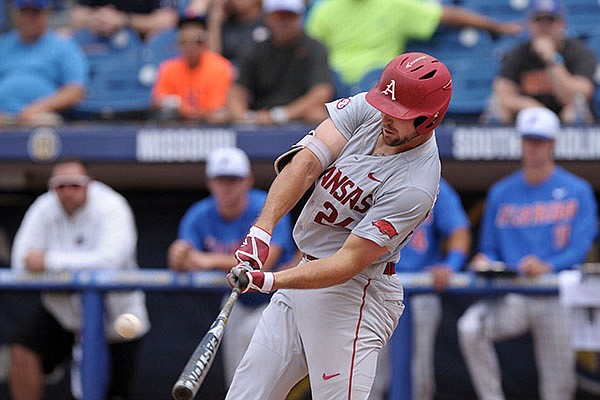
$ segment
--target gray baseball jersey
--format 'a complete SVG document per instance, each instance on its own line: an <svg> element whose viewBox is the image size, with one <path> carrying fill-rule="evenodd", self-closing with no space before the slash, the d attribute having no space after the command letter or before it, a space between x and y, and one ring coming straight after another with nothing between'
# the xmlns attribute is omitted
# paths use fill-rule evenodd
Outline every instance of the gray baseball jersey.
<svg viewBox="0 0 600 400"><path fill-rule="evenodd" d="M416 148L396 155L376 156L372 154L382 129L381 114L367 103L364 94L326 104L330 115L336 126L349 141L338 157L320 177L295 226L294 237L304 254L320 258L330 256L340 248L351 233L367 239L387 248L385 255L351 279L341 284L321 289L303 290L281 289L276 292L258 324L248 349L237 369L226 399L251 398L265 400L283 400L293 385L309 373L313 399L340 399L367 400L374 379L379 352L391 336L403 311L403 289L397 276L384 273L386 262L398 261L400 248L406 243L413 230L426 216L434 204L439 184L440 162L434 137Z"/></svg>
<svg viewBox="0 0 600 400"><path fill-rule="evenodd" d="M328 112L335 125L349 141L338 157L324 173L318 181L294 228L294 239L303 253L320 258L330 256L340 248L350 233L373 241L381 246L385 246L388 251L377 263L398 261L400 248L405 245L413 230L425 217L434 204L438 189L440 173L440 164L435 137L417 148L391 156L372 156L373 149L382 130L380 112L367 103L363 93L349 99L343 99L327 104Z"/></svg>

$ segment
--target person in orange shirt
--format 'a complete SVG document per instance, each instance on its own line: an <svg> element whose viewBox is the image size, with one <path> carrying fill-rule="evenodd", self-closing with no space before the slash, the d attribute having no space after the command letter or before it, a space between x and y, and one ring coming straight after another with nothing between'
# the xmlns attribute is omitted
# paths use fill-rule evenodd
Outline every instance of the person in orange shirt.
<svg viewBox="0 0 600 400"><path fill-rule="evenodd" d="M188 12L181 17L178 23L178 42L181 54L177 57L163 61L159 66L158 76L152 91L153 106L158 109L163 117L172 118L182 118L188 120L196 120L208 123L219 123L224 121L224 108L230 87L235 76L234 68L230 61L208 48L207 25L206 15L195 15Z"/></svg>

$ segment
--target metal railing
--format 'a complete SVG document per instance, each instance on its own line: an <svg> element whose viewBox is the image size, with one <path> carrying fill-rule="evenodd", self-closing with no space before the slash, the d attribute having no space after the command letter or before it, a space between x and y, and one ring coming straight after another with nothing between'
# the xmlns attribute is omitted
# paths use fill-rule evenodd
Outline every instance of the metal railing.
<svg viewBox="0 0 600 400"><path fill-rule="evenodd" d="M179 273L164 269L144 269L128 271L107 270L42 273L15 272L9 269L0 269L0 291L37 291L72 290L81 292L83 301L83 320L82 339L83 355L81 365L83 400L101 400L107 380L107 359L103 320L103 295L106 291L140 289L146 291L174 291L226 292L228 288L224 278L224 272L206 271L190 273ZM458 273L453 275L446 293L458 295L470 294L485 295L501 294L511 292L541 295L558 295L558 274L549 274L535 279L522 277L512 278L489 278L479 277L471 273ZM411 355L410 336L410 306L406 308L396 331L396 335L404 335L405 339L395 341L404 345L394 349L394 367L390 399L405 400L410 399L410 359ZM404 286L408 304L411 294L432 292L432 280L430 274L420 273L399 273L398 275Z"/></svg>

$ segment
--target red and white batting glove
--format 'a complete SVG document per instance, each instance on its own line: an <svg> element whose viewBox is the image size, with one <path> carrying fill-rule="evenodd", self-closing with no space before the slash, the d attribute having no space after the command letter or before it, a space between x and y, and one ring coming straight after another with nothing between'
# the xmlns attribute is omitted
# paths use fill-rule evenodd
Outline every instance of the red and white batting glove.
<svg viewBox="0 0 600 400"><path fill-rule="evenodd" d="M248 270L247 265L238 265L231 269L226 278L230 287L240 289L240 293L245 293L251 291L258 291L264 293L268 293L272 290L274 282L274 277L273 273L254 270Z"/></svg>
<svg viewBox="0 0 600 400"><path fill-rule="evenodd" d="M246 263L252 267L252 269L258 270L262 269L268 257L271 235L263 229L253 225L249 231L243 242L235 253L236 258L240 264Z"/></svg>

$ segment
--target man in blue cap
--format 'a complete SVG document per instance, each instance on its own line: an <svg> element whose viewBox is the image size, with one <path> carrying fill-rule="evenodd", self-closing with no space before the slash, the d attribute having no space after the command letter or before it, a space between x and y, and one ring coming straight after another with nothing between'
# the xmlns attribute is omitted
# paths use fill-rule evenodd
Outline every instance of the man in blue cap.
<svg viewBox="0 0 600 400"><path fill-rule="evenodd" d="M566 28L565 13L561 0L533 0L530 6L527 25L531 40L517 46L505 56L500 72L494 83L493 94L497 101L496 117L503 123L508 124L513 122L517 113L524 108L545 106L557 114L563 123L592 122L593 118L589 108L589 102L593 99L594 89L593 77L596 66L596 56L580 39L565 37ZM578 110L578 101L583 103L583 110Z"/></svg>
<svg viewBox="0 0 600 400"><path fill-rule="evenodd" d="M8 123L23 125L55 124L60 120L59 113L73 106L83 99L85 93L84 89L87 71L87 61L81 50L71 39L60 37L55 33L48 30L50 0L13 0L13 18L15 29L0 36L0 110L0 127Z"/></svg>

